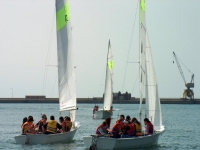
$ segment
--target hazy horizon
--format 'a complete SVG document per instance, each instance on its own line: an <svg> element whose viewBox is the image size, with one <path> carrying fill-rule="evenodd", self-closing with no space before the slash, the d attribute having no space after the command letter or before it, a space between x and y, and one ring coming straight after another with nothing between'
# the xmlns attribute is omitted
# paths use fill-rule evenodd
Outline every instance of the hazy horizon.
<svg viewBox="0 0 200 150"><path fill-rule="evenodd" d="M108 41L111 40L111 47L114 59L114 77L113 92L130 92L134 98L139 96L138 75L138 63L126 63L126 61L131 62L138 62L138 46L139 42L138 27L138 2L137 0L128 0L124 1L118 0L104 0L100 1L88 0L83 1L79 0L69 0L73 38L74 64L76 67L76 81L77 97L99 97L103 95L104 89L106 69L106 56L108 48ZM55 0L14 0L0 0L0 17L1 21L0 28L0 67L1 71L0 78L0 97L10 98L13 90L13 97L25 97L25 95L45 95L49 98L54 97L58 97L57 69L57 65L55 11ZM200 1L196 0L191 1L189 0L161 0L146 0L146 21L157 79L160 98L182 98L182 94L185 88L183 80L180 74L176 63L173 64L173 50L181 60L194 74L194 98L200 98L200 85L199 81L200 71L198 67L200 52L200 46L198 42L200 38L200 31L198 28L200 25L200 15L197 10L200 6ZM191 75L186 69L180 62L187 82L191 80ZM43 89L44 81L45 65L54 65L47 67L48 73L46 77L45 89ZM124 74L126 64L127 68L123 91L122 90ZM133 27L135 16L136 15L134 30ZM129 57L127 56L130 49ZM131 37L133 31L133 37Z"/></svg>

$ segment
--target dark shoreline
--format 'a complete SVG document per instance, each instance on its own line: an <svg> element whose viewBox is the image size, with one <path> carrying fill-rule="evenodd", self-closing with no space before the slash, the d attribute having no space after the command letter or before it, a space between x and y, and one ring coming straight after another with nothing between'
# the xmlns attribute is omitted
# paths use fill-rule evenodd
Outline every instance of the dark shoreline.
<svg viewBox="0 0 200 150"><path fill-rule="evenodd" d="M25 98L0 98L0 103L59 103L58 98L52 98L36 99L32 99L28 100ZM200 104L200 99L194 99L194 100L178 98L161 98L161 104ZM94 104L98 104L103 103L103 98L99 98L100 97L96 98L77 98L77 102L78 104L85 103ZM137 98L131 98L131 100L113 100L113 103L116 104L139 104L139 99ZM145 100L143 100L143 103L145 103Z"/></svg>

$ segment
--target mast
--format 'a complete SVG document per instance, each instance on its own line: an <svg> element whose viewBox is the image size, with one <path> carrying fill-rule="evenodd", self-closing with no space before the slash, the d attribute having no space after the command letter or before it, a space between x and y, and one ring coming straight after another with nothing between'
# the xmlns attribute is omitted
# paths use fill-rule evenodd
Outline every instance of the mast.
<svg viewBox="0 0 200 150"><path fill-rule="evenodd" d="M112 106L113 96L113 80L112 82L113 76L113 56L112 54L110 41L109 39L108 48L107 58L106 69L106 73L105 84L104 99L104 108L102 109L106 110L110 110L111 106Z"/></svg>
<svg viewBox="0 0 200 150"><path fill-rule="evenodd" d="M68 0L56 0L56 15L57 35L57 45L58 65L58 77L59 97L59 101L60 111L70 111L70 116L73 123L75 119L75 110L77 109L76 104L76 94L75 81L75 77L72 56L73 58L72 43L71 27L70 20L71 20L70 15Z"/></svg>
<svg viewBox="0 0 200 150"><path fill-rule="evenodd" d="M139 45L140 62L140 105L139 112L140 122L142 122L142 104L143 98L144 98L146 94L145 95L146 81L146 31L145 14L145 0L140 0L139 19L139 41L140 47Z"/></svg>

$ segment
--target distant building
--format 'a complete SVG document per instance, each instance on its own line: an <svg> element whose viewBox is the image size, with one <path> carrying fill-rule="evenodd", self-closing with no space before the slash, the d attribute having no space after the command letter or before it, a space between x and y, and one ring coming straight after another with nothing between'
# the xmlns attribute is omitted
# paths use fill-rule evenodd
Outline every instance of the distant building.
<svg viewBox="0 0 200 150"><path fill-rule="evenodd" d="M113 92L113 100L131 100L131 93L129 93L126 91L125 93L121 93L120 91L116 93ZM104 99L104 95L103 93L103 97Z"/></svg>
<svg viewBox="0 0 200 150"><path fill-rule="evenodd" d="M44 95L26 95L25 98L27 100L45 100L46 98L46 96Z"/></svg>

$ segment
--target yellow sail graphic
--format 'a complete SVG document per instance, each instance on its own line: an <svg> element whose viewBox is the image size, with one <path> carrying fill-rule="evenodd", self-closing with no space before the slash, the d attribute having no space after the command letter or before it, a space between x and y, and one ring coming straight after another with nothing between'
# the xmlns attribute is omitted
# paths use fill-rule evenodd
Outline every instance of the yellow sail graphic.
<svg viewBox="0 0 200 150"><path fill-rule="evenodd" d="M113 60L112 60L108 62L108 68L111 70L113 67Z"/></svg>
<svg viewBox="0 0 200 150"><path fill-rule="evenodd" d="M65 5L59 10L56 12L56 16L57 30L59 30L63 28L67 23L70 17L70 13L69 8L68 1L66 1Z"/></svg>

